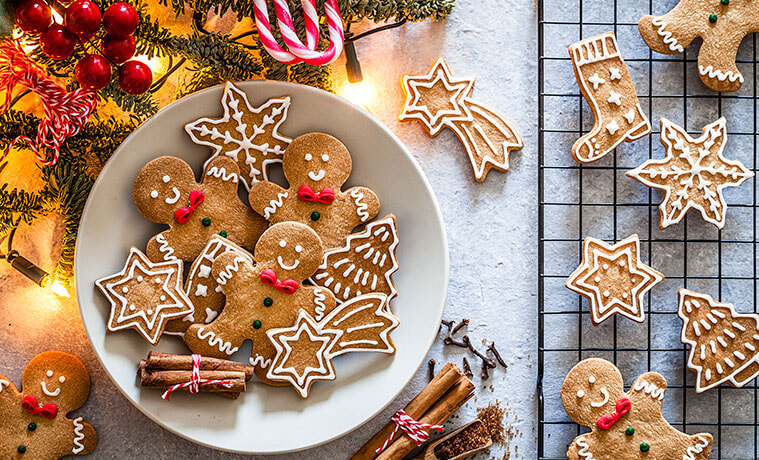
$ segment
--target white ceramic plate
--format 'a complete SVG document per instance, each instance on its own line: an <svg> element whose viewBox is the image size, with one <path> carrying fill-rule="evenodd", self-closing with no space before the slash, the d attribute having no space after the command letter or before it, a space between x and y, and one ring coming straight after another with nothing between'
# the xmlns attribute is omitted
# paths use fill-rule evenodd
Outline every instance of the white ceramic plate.
<svg viewBox="0 0 759 460"><path fill-rule="evenodd" d="M149 238L163 228L142 218L132 201L132 184L139 170L150 160L164 154L180 157L193 166L197 176L211 149L192 143L182 126L203 116L221 116L221 86L193 94L163 109L126 139L104 168L94 186L83 214L76 250L76 284L82 318L95 352L116 386L142 412L168 430L200 444L229 451L260 454L292 452L316 446L346 434L376 415L400 393L421 365L437 333L444 306L448 279L448 252L442 219L435 197L421 169L402 143L386 128L365 111L332 94L309 87L278 82L251 81L240 85L256 107L270 98L291 95L292 105L280 132L292 137L314 131L330 133L344 142L353 156L353 172L347 185L360 184L372 188L382 200L380 216L392 212L397 216L400 239L398 254L400 269L393 277L399 292L391 307L402 323L392 336L398 351L393 355L354 353L335 359L336 381L315 383L308 398L304 400L291 388L252 383L236 402L208 394L175 394L170 403L160 399L161 391L140 388L136 380L136 365L153 348L132 330L106 334L105 327L110 309L107 300L95 289L94 280L121 270L130 246L144 248ZM176 353L189 353L179 338L165 336L156 349ZM248 343L234 357L243 362L251 354Z"/></svg>

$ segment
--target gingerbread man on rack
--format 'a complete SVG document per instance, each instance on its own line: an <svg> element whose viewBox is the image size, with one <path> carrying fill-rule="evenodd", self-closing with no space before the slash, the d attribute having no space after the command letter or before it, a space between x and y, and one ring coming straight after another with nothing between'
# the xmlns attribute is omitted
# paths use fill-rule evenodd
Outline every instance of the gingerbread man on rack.
<svg viewBox="0 0 759 460"><path fill-rule="evenodd" d="M248 198L252 209L272 223L294 221L308 225L318 234L325 249L330 249L341 245L354 228L374 218L379 211L380 203L375 193L366 187L353 187L345 191L340 190L351 174L352 161L349 151L338 139L324 133L310 133L299 137L292 141L283 156L283 170L290 187L285 189L272 182L264 181L253 184Z"/></svg>
<svg viewBox="0 0 759 460"><path fill-rule="evenodd" d="M196 182L192 168L184 161L176 157L164 156L151 161L139 172L133 188L133 199L140 213L151 221L168 225L169 229L152 237L147 246L146 254L152 261L169 261L178 259L190 263L201 253L210 237L218 234L245 248L251 248L268 225L261 217L254 214L237 196L239 169L235 161L227 157L217 157L209 162L200 183Z"/></svg>
<svg viewBox="0 0 759 460"><path fill-rule="evenodd" d="M8 379L0 375L0 459L57 459L69 455L86 455L93 451L97 444L97 436L94 428L79 417L72 420L65 416L83 406L88 397L90 389L90 377L83 363L76 357L63 352L52 351L39 354L29 362L22 376L22 392Z"/></svg>
<svg viewBox="0 0 759 460"><path fill-rule="evenodd" d="M315 273L323 257L323 247L317 234L307 226L293 222L275 224L263 233L255 248L256 266L252 265L247 259L239 254L228 252L216 257L212 267L212 274L226 296L226 303L219 316L209 324L195 324L189 327L183 338L193 352L206 356L227 358L236 352L246 339L253 341L250 364L256 366L256 375L267 384L283 385L266 378L267 369L276 353L276 349L266 335L267 330L292 326L301 308L319 320L336 307L334 295L327 288L303 286L302 282Z"/></svg>
<svg viewBox="0 0 759 460"><path fill-rule="evenodd" d="M561 392L562 402L567 413L576 423L591 428L590 432L578 436L569 447L567 454L568 460L644 460L708 460L712 446L712 435L707 433L688 435L677 430L664 419L662 412L662 402L666 389L666 380L659 373L649 372L637 377L629 392L624 393L622 374L613 364L603 359L591 358L578 363L570 372L564 381Z"/></svg>

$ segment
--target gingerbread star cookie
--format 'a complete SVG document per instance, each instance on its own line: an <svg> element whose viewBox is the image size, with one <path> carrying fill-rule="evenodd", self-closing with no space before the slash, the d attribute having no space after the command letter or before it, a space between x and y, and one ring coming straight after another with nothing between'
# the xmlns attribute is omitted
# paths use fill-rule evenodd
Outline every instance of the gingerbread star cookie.
<svg viewBox="0 0 759 460"><path fill-rule="evenodd" d="M282 155L292 139L279 133L280 126L286 119L291 101L289 97L271 99L259 107L254 107L249 103L246 93L238 88L232 82L227 82L222 98L223 114L221 118L202 118L185 125L185 129L195 143L213 148L213 155L205 162L204 169L207 169L211 161L219 155L226 155L237 162L243 183L248 191L255 182L268 179L267 173L269 165L282 162Z"/></svg>
<svg viewBox="0 0 759 460"><path fill-rule="evenodd" d="M685 289L680 289L678 315L683 322L681 340L691 347L687 363L689 368L697 373L696 384L696 392L701 393L725 383L729 383L736 387L742 387L759 375L759 314L738 313L732 304L718 302L708 295L698 293Z"/></svg>
<svg viewBox="0 0 759 460"><path fill-rule="evenodd" d="M637 168L626 173L645 185L665 191L665 197L659 207L660 215L659 227L663 229L682 220L688 210L692 208L699 210L704 220L724 229L727 208L722 191L725 187L736 187L755 174L738 161L726 159L723 155L726 141L726 119L722 118L703 128L702 134L698 139L694 139L682 128L666 119L661 118L661 142L666 148L666 158L649 160Z"/></svg>
<svg viewBox="0 0 759 460"><path fill-rule="evenodd" d="M665 278L662 274L641 262L639 251L639 239L637 235L633 235L612 246L596 238L588 237L584 240L582 261L580 265L570 276L565 283L566 287L588 299L590 306L591 321L597 325L616 313L638 322L644 321L643 297L652 287Z"/></svg>
<svg viewBox="0 0 759 460"><path fill-rule="evenodd" d="M478 182L484 181L491 168L505 172L509 169L509 151L521 149L524 145L521 136L507 119L496 110L472 99L471 94L475 80L471 78L455 79L444 59L440 56L426 75L405 75L402 80L402 85L406 98L403 110L399 117L400 121L419 120L433 138L445 127L451 129L464 145Z"/></svg>
<svg viewBox="0 0 759 460"><path fill-rule="evenodd" d="M185 316L194 312L194 307L182 288L182 277L183 263L179 260L154 263L144 254L133 246L123 268L119 273L99 279L95 283L111 304L111 311L107 327L109 333L125 329L134 329L153 345L157 344L168 320Z"/></svg>
<svg viewBox="0 0 759 460"><path fill-rule="evenodd" d="M661 412L667 384L665 378L658 373L648 372L638 377L633 383L629 391L625 394L622 374L611 362L597 358L591 358L580 362L571 370L564 381L561 391L561 399L566 412L577 424L590 428L590 432L582 434L574 439L567 450L568 460L709 460L713 438L708 432L691 435L680 432L670 425Z"/></svg>

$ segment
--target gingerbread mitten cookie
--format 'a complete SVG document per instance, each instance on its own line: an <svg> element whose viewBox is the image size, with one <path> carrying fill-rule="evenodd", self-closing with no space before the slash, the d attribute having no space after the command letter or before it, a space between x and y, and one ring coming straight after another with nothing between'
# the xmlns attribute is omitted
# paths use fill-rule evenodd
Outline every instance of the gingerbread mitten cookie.
<svg viewBox="0 0 759 460"><path fill-rule="evenodd" d="M651 133L650 122L640 106L634 85L620 51L614 34L609 32L574 43L569 50L578 84L583 95L592 109L595 120L593 129L578 140L572 148L572 154L575 160L581 163L589 163L602 158L623 142L630 142Z"/></svg>
<svg viewBox="0 0 759 460"><path fill-rule="evenodd" d="M712 435L708 433L689 435L678 431L667 422L662 413L662 403L666 389L666 380L659 373L649 372L638 377L628 393L624 392L622 375L613 364L603 359L591 358L578 363L567 376L562 386L561 397L566 413L577 423L592 430L575 438L567 451L568 460L708 460L712 446Z"/></svg>
<svg viewBox="0 0 759 460"><path fill-rule="evenodd" d="M218 234L245 248L252 248L267 225L265 221L253 213L238 198L238 166L231 158L217 157L209 162L200 183L196 182L192 168L184 161L176 157L164 156L151 161L138 173L133 189L133 199L140 213L151 221L168 225L169 229L158 234L149 241L146 252L149 258L157 261L178 259L190 263L200 254L209 238Z"/></svg>
<svg viewBox="0 0 759 460"><path fill-rule="evenodd" d="M318 234L326 250L340 245L354 228L374 218L379 211L380 203L374 192L364 187L353 187L345 191L340 190L351 174L352 161L349 151L339 140L327 134L313 133L297 137L287 149L283 157L283 170L290 187L286 190L271 182L258 182L251 187L249 199L252 209L272 223L292 221L308 225Z"/></svg>
<svg viewBox="0 0 759 460"><path fill-rule="evenodd" d="M9 379L0 376L0 449L3 459L57 459L69 455L87 455L95 449L98 439L94 428L79 417L70 420L65 415L82 407L88 398L90 389L90 376L83 363L74 356L63 352L51 351L39 354L29 362L22 376L22 391L17 390Z"/></svg>
<svg viewBox="0 0 759 460"><path fill-rule="evenodd" d="M250 363L256 367L256 376L268 383L266 372L276 351L266 335L268 329L292 326L299 310L303 309L315 316L328 314L336 305L335 298L329 290L319 287L303 286L302 282L313 274L322 260L323 249L318 235L305 225L290 222L276 224L269 228L261 237L255 248L256 262L255 267L243 256L229 251L217 257L213 264L212 275L221 286L226 298L225 306L217 318L209 324L194 324L185 332L185 341L193 352L206 356L226 358L236 352L244 340L249 339L253 342Z"/></svg>

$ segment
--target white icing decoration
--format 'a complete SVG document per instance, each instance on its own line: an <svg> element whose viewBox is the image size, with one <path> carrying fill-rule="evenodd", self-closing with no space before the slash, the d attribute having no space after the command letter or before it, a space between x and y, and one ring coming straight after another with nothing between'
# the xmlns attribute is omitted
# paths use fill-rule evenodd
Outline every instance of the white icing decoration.
<svg viewBox="0 0 759 460"><path fill-rule="evenodd" d="M206 316L205 323L207 324L211 323L217 316L218 314L219 313L214 310L210 308L206 308Z"/></svg>
<svg viewBox="0 0 759 460"><path fill-rule="evenodd" d="M179 189L176 187L172 187L172 191L174 194L174 196L165 198L165 203L170 204L174 204L178 202L181 196Z"/></svg>
<svg viewBox="0 0 759 460"><path fill-rule="evenodd" d="M586 460L595 460L594 456L590 451L590 446L588 445L584 436L582 436L577 438L576 442L579 448L577 453Z"/></svg>
<svg viewBox="0 0 759 460"><path fill-rule="evenodd" d="M206 265L202 265L198 267L198 272L197 277L200 278L207 278L210 276L211 272L211 267Z"/></svg>
<svg viewBox="0 0 759 460"><path fill-rule="evenodd" d="M695 455L701 453L704 449L706 447L710 445L709 439L698 435L697 440L701 442L693 446L688 447L686 450L686 454L683 455L683 460L695 460Z"/></svg>
<svg viewBox="0 0 759 460"><path fill-rule="evenodd" d="M283 200L288 197L288 193L289 192L286 191L278 193L277 199L269 201L269 206L264 208L264 218L268 220L271 216L273 214L277 211L277 209L283 206Z"/></svg>
<svg viewBox="0 0 759 460"><path fill-rule="evenodd" d="M246 261L245 257L240 256L234 258L232 264L227 265L219 274L216 280L219 285L225 285L232 277L234 272L238 272L240 268L240 264Z"/></svg>
<svg viewBox="0 0 759 460"><path fill-rule="evenodd" d="M350 195L354 198L354 202L357 206L356 213L361 218L361 222L365 222L370 217L367 211L368 209L368 205L362 202L364 195L358 188L354 188L356 189L351 190Z"/></svg>
<svg viewBox="0 0 759 460"><path fill-rule="evenodd" d="M155 199L156 198L159 196L159 192L156 190L152 190L150 194L151 198Z"/></svg>
<svg viewBox="0 0 759 460"><path fill-rule="evenodd" d="M298 245L296 245L295 248L296 253L301 253L303 249L302 246Z"/></svg>
<svg viewBox="0 0 759 460"><path fill-rule="evenodd" d="M313 180L314 181L320 181L324 178L326 174L325 170L321 169L316 173L312 172L314 171L309 171L308 174L309 179Z"/></svg>
<svg viewBox="0 0 759 460"><path fill-rule="evenodd" d="M679 45L677 40L673 37L671 32L665 30L667 26L667 23L663 21L663 17L656 17L652 19L652 23L657 29L657 34L663 39L663 43L668 46L671 51L678 52L683 52L684 50L683 46Z"/></svg>
<svg viewBox="0 0 759 460"><path fill-rule="evenodd" d="M593 89L596 90L600 87L598 86L606 82L603 78L599 77L598 73L596 72L588 78L588 80L592 85L593 83Z"/></svg>
<svg viewBox="0 0 759 460"><path fill-rule="evenodd" d="M305 161L311 161L313 158L312 154L310 153L306 153L304 156Z"/></svg>
<svg viewBox="0 0 759 460"><path fill-rule="evenodd" d="M159 250L163 255L164 261L174 261L178 258L172 254L174 254L174 250L169 244L164 234L162 232L156 236L156 242L159 243Z"/></svg>
<svg viewBox="0 0 759 460"><path fill-rule="evenodd" d="M707 76L712 79L716 78L720 81L728 80L731 82L739 81L742 83L744 82L744 78L739 72L727 71L723 71L716 69L714 69L712 65L707 66L699 65L699 73L704 76Z"/></svg>
<svg viewBox="0 0 759 460"><path fill-rule="evenodd" d="M323 162L328 162L330 158L328 154L322 154L321 158Z"/></svg>
<svg viewBox="0 0 759 460"><path fill-rule="evenodd" d="M634 122L636 113L634 109L630 109L627 113L623 114L623 116L628 123L628 124L632 124Z"/></svg>
<svg viewBox="0 0 759 460"><path fill-rule="evenodd" d="M51 370L47 370L46 373L46 375L48 378L53 376L54 374L55 373Z"/></svg>
<svg viewBox="0 0 759 460"><path fill-rule="evenodd" d="M51 397L56 397L60 394L61 390L61 388L60 387L53 391L49 391L48 389L45 381L41 381L40 385L44 394Z"/></svg>
<svg viewBox="0 0 759 460"><path fill-rule="evenodd" d="M84 426L81 422L82 422L82 417L78 417L72 421L74 425L74 432L75 436L73 441L74 447L71 452L75 455L78 454L83 451L84 451L85 447L81 442L86 438L83 432Z"/></svg>
<svg viewBox="0 0 759 460"><path fill-rule="evenodd" d="M231 180L234 184L238 182L238 175L233 173L227 173L225 168L221 167L213 166L208 170L206 174L217 178L221 178L222 181L226 182Z"/></svg>
<svg viewBox="0 0 759 460"><path fill-rule="evenodd" d="M608 123L605 127L610 134L613 135L621 128L619 126L616 121L617 120L613 120Z"/></svg>
<svg viewBox="0 0 759 460"><path fill-rule="evenodd" d="M617 80L621 80L621 78L622 78L620 69L616 67L611 67L609 68L610 76L610 80L612 81Z"/></svg>
<svg viewBox="0 0 759 460"><path fill-rule="evenodd" d="M2 393L3 388L9 386L10 384L10 382L4 379L0 379L0 393Z"/></svg>
<svg viewBox="0 0 759 460"><path fill-rule="evenodd" d="M64 383L66 380L65 376L61 376L60 375L59 380L60 383Z"/></svg>
<svg viewBox="0 0 759 460"><path fill-rule="evenodd" d="M171 179L170 176L166 175L164 175L162 179L164 183L168 183Z"/></svg>
<svg viewBox="0 0 759 460"><path fill-rule="evenodd" d="M236 352L238 348L232 346L231 342L225 341L218 337L217 337L215 333L211 331L206 332L204 327L202 327L197 330L197 335L200 340L206 340L208 344L212 347L217 347L221 352L226 353L229 357Z"/></svg>
<svg viewBox="0 0 759 460"><path fill-rule="evenodd" d="M665 389L661 388L654 384L645 380L640 379L635 382L633 387L635 391L642 391L646 394L655 399L663 400L665 392Z"/></svg>
<svg viewBox="0 0 759 460"><path fill-rule="evenodd" d="M278 264L282 269L287 270L293 270L299 266L299 259L295 259L293 263L289 265L284 263L282 256L277 256L277 260Z"/></svg>
<svg viewBox="0 0 759 460"><path fill-rule="evenodd" d="M609 394L606 388L602 388L599 391L604 397L603 401L591 402L590 405L595 408L602 407L608 403L610 395Z"/></svg>
<svg viewBox="0 0 759 460"><path fill-rule="evenodd" d="M197 284L196 289L194 295L197 296L207 297L207 286L202 284Z"/></svg>
<svg viewBox="0 0 759 460"><path fill-rule="evenodd" d="M583 398L585 396L585 392L582 390L578 390L577 393L577 397L579 398Z"/></svg>
<svg viewBox="0 0 759 460"><path fill-rule="evenodd" d="M255 357L253 357L249 358L250 365L266 369L267 368L271 365L272 360L271 358L265 359L260 354L256 353Z"/></svg>
<svg viewBox="0 0 759 460"><path fill-rule="evenodd" d="M393 353L395 350L389 338L389 334L399 325L399 320L389 312L387 307L388 297L381 293L371 293L361 296L357 296L341 304L327 315L321 322L321 327L330 327L344 332L343 339L339 344L341 349L329 351L329 356L334 357L351 351L371 351L383 353ZM376 319L384 318L388 322L378 322L349 327L341 326L341 324L353 316L369 309L373 309L373 314ZM380 338L381 344L374 340L351 340L350 333L357 331L372 328L382 328L375 337ZM360 347L350 348L355 345L372 345L372 348Z"/></svg>
<svg viewBox="0 0 759 460"><path fill-rule="evenodd" d="M619 93L612 91L611 91L609 96L608 101L610 104L612 103L618 106L622 106L621 96L623 96Z"/></svg>
<svg viewBox="0 0 759 460"><path fill-rule="evenodd" d="M313 290L314 296L314 302L316 306L315 311L315 317L316 321L320 321L323 319L325 312L327 306L323 303L326 299L326 294L322 293L322 289L317 287Z"/></svg>

